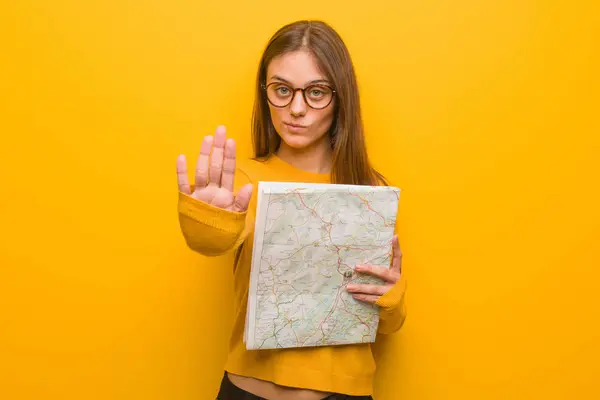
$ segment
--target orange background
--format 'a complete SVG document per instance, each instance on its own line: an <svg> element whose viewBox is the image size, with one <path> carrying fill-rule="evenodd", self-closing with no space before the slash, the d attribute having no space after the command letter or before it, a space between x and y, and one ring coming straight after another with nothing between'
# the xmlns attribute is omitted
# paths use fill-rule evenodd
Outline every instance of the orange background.
<svg viewBox="0 0 600 400"><path fill-rule="evenodd" d="M337 28L348 44L357 68L368 133L368 145L377 167L403 189L401 242L410 279L409 318L401 334L378 345L377 400L478 399L598 399L600 288L598 161L600 156L599 91L599 9L590 2L509 0L501 2L432 0L423 2L273 1L238 2L63 1L22 1L2 4L0 83L1 236L0 249L0 399L42 399L214 399L226 353L231 314L231 259L206 259L187 250L177 225L175 158L181 152L195 159L202 137L223 122L238 141L241 155L250 155L249 126L255 70L264 43L278 27L297 18L323 18Z"/></svg>

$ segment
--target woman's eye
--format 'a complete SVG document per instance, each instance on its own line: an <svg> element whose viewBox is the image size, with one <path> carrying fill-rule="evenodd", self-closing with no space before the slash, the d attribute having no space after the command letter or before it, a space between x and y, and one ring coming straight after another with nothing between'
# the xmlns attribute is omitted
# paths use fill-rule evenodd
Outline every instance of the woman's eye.
<svg viewBox="0 0 600 400"><path fill-rule="evenodd" d="M284 87L280 87L277 89L280 94L284 95L288 94L289 90L288 88Z"/></svg>
<svg viewBox="0 0 600 400"><path fill-rule="evenodd" d="M330 92L327 88L319 87L313 87L309 89L308 94L311 97L317 99L322 98L327 96L331 93Z"/></svg>

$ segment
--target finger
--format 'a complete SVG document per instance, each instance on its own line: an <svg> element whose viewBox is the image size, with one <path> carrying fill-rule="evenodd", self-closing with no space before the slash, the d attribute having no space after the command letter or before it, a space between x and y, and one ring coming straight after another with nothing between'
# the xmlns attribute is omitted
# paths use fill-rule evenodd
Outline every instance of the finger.
<svg viewBox="0 0 600 400"><path fill-rule="evenodd" d="M182 192L186 194L190 194L191 193L188 174L187 171L186 159L184 155L180 155L177 159L176 165L177 169L178 189Z"/></svg>
<svg viewBox="0 0 600 400"><path fill-rule="evenodd" d="M361 301L373 304L375 304L377 300L378 300L380 296L363 294L354 294L353 297L354 298Z"/></svg>
<svg viewBox="0 0 600 400"><path fill-rule="evenodd" d="M226 131L224 126L220 126L216 129L213 143L213 147L211 156L209 176L209 185L213 185L220 186L221 184L224 150L226 139Z"/></svg>
<svg viewBox="0 0 600 400"><path fill-rule="evenodd" d="M229 191L233 192L234 188L234 183L236 163L236 145L234 139L227 139L225 146L224 157L222 172L222 178L221 186Z"/></svg>
<svg viewBox="0 0 600 400"><path fill-rule="evenodd" d="M209 163L210 155L213 143L213 136L205 136L202 143L196 167L195 182L195 187L199 189L206 187L208 185L209 175Z"/></svg>
<svg viewBox="0 0 600 400"><path fill-rule="evenodd" d="M355 271L375 276L389 282L393 281L389 268L381 266L376 266L366 264L368 265L359 265L355 266Z"/></svg>
<svg viewBox="0 0 600 400"><path fill-rule="evenodd" d="M386 288L382 285L378 285L356 284L348 284L346 287L347 291L357 294L381 295L385 294Z"/></svg>
<svg viewBox="0 0 600 400"><path fill-rule="evenodd" d="M237 212L242 212L246 211L250 202L251 197L253 188L253 184L247 184L240 189L236 196L234 201L233 210Z"/></svg>
<svg viewBox="0 0 600 400"><path fill-rule="evenodd" d="M395 235L392 241L393 255L391 268L399 273L401 269L402 259L402 253L399 244L399 240L397 235Z"/></svg>

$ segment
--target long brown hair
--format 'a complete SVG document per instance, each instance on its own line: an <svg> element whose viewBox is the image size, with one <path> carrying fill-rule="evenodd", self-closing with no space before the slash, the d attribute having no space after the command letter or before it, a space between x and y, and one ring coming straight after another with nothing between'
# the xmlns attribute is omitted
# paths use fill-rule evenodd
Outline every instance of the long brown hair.
<svg viewBox="0 0 600 400"><path fill-rule="evenodd" d="M339 34L329 25L321 21L312 21L302 20L283 26L272 36L265 49L261 58L257 75L255 100L252 119L252 137L255 159L265 159L278 150L281 140L271 121L266 95L262 87L266 82L266 72L271 61L282 54L299 50L306 50L312 53L321 69L332 82L336 92L334 119L329 133L333 156L332 160L331 183L366 185L387 184L384 177L371 166L366 149L357 82L353 64L348 50Z"/></svg>

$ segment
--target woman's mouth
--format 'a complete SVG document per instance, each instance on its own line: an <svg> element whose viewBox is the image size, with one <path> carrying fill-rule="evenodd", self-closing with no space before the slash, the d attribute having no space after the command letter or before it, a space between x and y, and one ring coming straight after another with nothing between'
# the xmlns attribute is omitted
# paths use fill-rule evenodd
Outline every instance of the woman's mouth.
<svg viewBox="0 0 600 400"><path fill-rule="evenodd" d="M301 132L307 129L307 126L303 125L290 123L284 122L289 131L296 133Z"/></svg>

